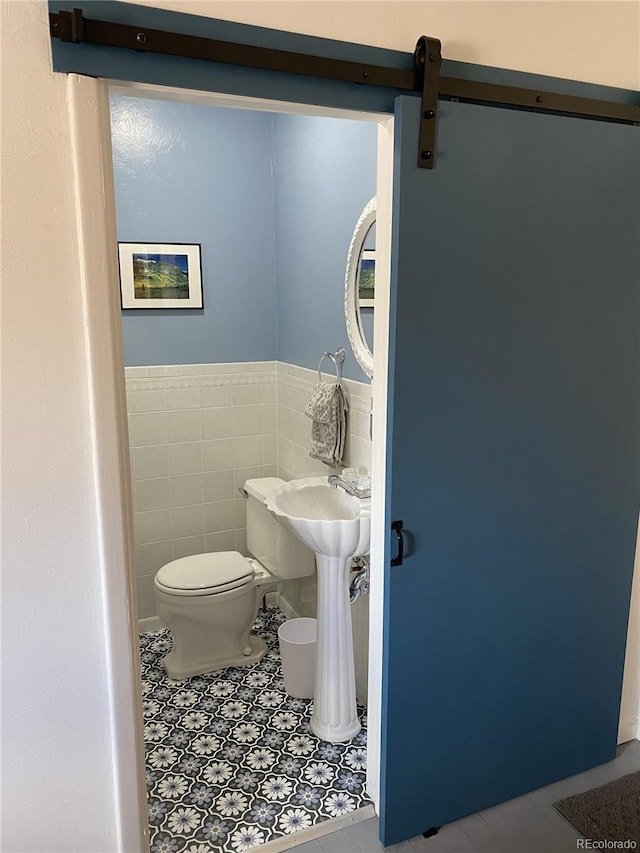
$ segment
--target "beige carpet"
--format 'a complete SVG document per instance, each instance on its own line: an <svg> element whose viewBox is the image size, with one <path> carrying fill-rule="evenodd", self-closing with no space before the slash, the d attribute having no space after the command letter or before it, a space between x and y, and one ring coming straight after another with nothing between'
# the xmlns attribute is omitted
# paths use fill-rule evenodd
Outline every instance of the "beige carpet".
<svg viewBox="0 0 640 853"><path fill-rule="evenodd" d="M585 837L593 840L614 842L634 841L640 843L640 772L636 772L602 786L554 803L554 808L564 817Z"/></svg>

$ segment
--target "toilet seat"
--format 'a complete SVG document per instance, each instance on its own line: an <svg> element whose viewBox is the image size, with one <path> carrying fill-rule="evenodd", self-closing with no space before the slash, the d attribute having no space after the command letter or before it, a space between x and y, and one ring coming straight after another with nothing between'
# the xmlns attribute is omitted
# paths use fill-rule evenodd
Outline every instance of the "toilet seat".
<svg viewBox="0 0 640 853"><path fill-rule="evenodd" d="M188 556L171 562L162 567L156 575L155 584L158 589L171 595L184 596L201 596L215 594L241 588L251 583L254 578L254 569L250 562L237 551L226 551Z"/></svg>

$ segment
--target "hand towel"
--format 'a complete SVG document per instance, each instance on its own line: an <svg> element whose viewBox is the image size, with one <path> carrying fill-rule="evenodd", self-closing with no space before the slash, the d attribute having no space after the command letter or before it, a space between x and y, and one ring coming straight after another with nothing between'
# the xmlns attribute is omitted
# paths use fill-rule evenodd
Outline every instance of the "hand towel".
<svg viewBox="0 0 640 853"><path fill-rule="evenodd" d="M348 409L348 401L341 386L333 383L320 382L316 385L305 411L306 415L312 419L310 456L320 460L324 463L333 467L341 465L344 452L346 436L346 417Z"/></svg>

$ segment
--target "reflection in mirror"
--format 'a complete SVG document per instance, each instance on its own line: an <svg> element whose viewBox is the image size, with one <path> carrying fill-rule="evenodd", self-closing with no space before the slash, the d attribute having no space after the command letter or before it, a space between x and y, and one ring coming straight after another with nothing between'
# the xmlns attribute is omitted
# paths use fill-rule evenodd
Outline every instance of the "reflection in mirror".
<svg viewBox="0 0 640 853"><path fill-rule="evenodd" d="M375 297L375 237L376 197L367 204L357 222L353 234L348 254L345 279L345 318L349 340L355 357L365 374L371 379L373 367L373 321Z"/></svg>
<svg viewBox="0 0 640 853"><path fill-rule="evenodd" d="M369 351L373 354L373 344L375 284L375 221L365 236L358 269L357 285L358 295L358 322L362 337Z"/></svg>

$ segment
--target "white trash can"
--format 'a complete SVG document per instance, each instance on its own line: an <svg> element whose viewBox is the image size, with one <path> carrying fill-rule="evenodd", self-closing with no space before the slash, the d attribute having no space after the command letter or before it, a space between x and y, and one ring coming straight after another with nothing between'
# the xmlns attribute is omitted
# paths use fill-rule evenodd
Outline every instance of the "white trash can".
<svg viewBox="0 0 640 853"><path fill-rule="evenodd" d="M280 626L278 633L285 689L289 696L302 699L313 698L314 692L316 648L316 636L317 620L313 618L297 618L287 621Z"/></svg>

